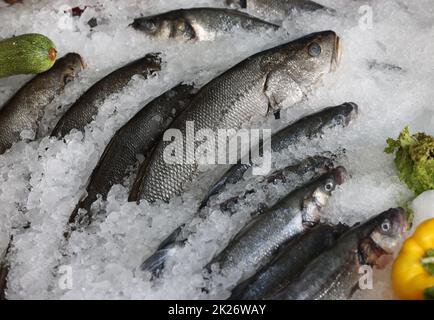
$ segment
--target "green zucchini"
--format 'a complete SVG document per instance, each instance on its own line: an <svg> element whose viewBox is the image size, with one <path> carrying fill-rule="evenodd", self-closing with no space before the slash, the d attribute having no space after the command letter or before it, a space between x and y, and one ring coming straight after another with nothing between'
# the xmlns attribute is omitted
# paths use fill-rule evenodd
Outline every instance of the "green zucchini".
<svg viewBox="0 0 434 320"><path fill-rule="evenodd" d="M40 34L25 34L0 41L0 78L20 74L36 74L46 71L52 67L56 60L57 52L52 41L46 37Z"/></svg>

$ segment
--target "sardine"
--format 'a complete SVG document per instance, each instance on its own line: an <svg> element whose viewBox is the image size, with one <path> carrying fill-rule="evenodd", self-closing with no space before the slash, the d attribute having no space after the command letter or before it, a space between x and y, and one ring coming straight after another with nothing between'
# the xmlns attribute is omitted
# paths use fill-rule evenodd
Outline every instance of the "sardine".
<svg viewBox="0 0 434 320"><path fill-rule="evenodd" d="M301 100L308 89L324 75L336 67L339 62L341 49L339 38L333 31L325 31L310 35L286 44L258 53L238 64L204 86L192 102L189 108L180 115L173 123L171 128L179 130L184 138L186 134L187 121L194 124L194 131L206 129L216 133L218 129L232 129L237 130L255 115L262 115L279 110L284 100L292 105ZM187 149L187 154L183 155L181 163L165 163L165 150L174 141L161 141L156 147L142 177L138 177L141 181L132 188L129 200L134 201L145 199L152 202L158 200L169 201L174 195L180 195L188 183L192 182L199 174L198 164L195 158L194 150ZM200 146L210 148L207 142ZM196 141L195 148L199 145Z"/></svg>
<svg viewBox="0 0 434 320"><path fill-rule="evenodd" d="M334 165L334 161L332 156L329 157L320 155L308 158L298 163L292 165L281 170L276 171L267 178L269 184L276 183L279 181L283 182L287 192L288 193L316 179L333 169ZM148 257L141 265L142 270L150 272L154 277L158 277L164 268L166 260L170 257L172 252L183 247L188 238L191 233L188 229L188 225L183 224L179 227L164 240L157 249L155 253ZM229 207L234 203L229 203L233 199L229 199L228 201L223 203L222 206L226 205ZM206 214L202 211L197 213L201 218L206 218ZM260 209L264 210L268 207L264 204L260 204ZM221 211L232 213L229 208L225 208ZM268 187L267 183L264 187L264 189Z"/></svg>
<svg viewBox="0 0 434 320"><path fill-rule="evenodd" d="M86 91L66 112L61 118L53 130L50 136L63 137L69 133L73 129L83 131L85 126L91 122L98 113L100 108L105 100L112 95L119 92L126 87L134 75L141 75L146 78L155 73L161 69L161 60L158 54L153 53L145 55L145 57L128 64L112 72L97 82Z"/></svg>
<svg viewBox="0 0 434 320"><path fill-rule="evenodd" d="M310 12L320 10L325 10L331 13L336 12L332 9L324 6L313 1L305 0L225 0L225 5L226 5L234 9L243 9L248 13L259 18L277 23L280 23L288 17L295 11L299 11L301 12L306 11Z"/></svg>
<svg viewBox="0 0 434 320"><path fill-rule="evenodd" d="M325 224L320 224L286 244L279 252L279 253L272 261L256 274L238 285L232 290L232 294L229 299L232 300L259 300L264 299L285 287L293 281L305 268L311 261L324 251L332 246L336 241L349 227L341 224L336 226L332 226Z"/></svg>
<svg viewBox="0 0 434 320"><path fill-rule="evenodd" d="M136 18L131 25L135 29L140 31L153 38L166 39L172 38L178 41L186 41L190 40L199 41L211 41L215 39L220 35L223 35L240 29L252 32L261 32L269 30L276 30L280 27L273 24L248 15L248 14L233 10L218 8L194 8L190 9L182 9L147 17Z"/></svg>
<svg viewBox="0 0 434 320"><path fill-rule="evenodd" d="M239 232L223 251L214 258L207 267L210 271L213 265L218 266L220 273L226 275L232 272L242 272L240 281L247 279L269 262L283 245L298 235L308 230L318 224L323 210L336 187L344 182L346 175L346 170L342 167L338 167L322 177L292 192L282 200L272 207L256 217Z"/></svg>
<svg viewBox="0 0 434 320"><path fill-rule="evenodd" d="M280 152L295 144L305 138L312 139L322 135L328 129L339 127L346 127L354 120L358 113L358 106L354 103L346 103L339 106L326 108L316 113L305 117L288 126L272 136L271 141L271 148L272 152ZM240 162L236 165L231 167L210 189L201 204L201 208L205 207L212 196L219 193L229 184L235 184L241 180L248 169L252 167L253 163L242 163Z"/></svg>
<svg viewBox="0 0 434 320"><path fill-rule="evenodd" d="M357 225L342 236L333 247L314 259L295 281L272 297L272 299L324 300L349 299L360 289L359 283L361 276L360 267L373 268L384 268L393 257L393 253L399 246L407 228L407 221L404 209L399 208L386 211L362 224Z"/></svg>
<svg viewBox="0 0 434 320"><path fill-rule="evenodd" d="M77 205L70 217L69 222L72 229L89 224L92 219L92 214L90 210L91 205L96 199L99 194L104 200L112 186L116 184L121 184L128 172L128 169L137 163L137 155L143 155L147 158L151 150L161 137L164 131L178 114L184 110L190 102L197 91L194 86L188 85L178 85L155 99L146 105L130 120L121 128L117 131L107 146L92 174L87 187L87 194Z"/></svg>
<svg viewBox="0 0 434 320"><path fill-rule="evenodd" d="M23 86L3 107L0 111L0 155L8 149L16 142L20 141L20 135L23 130L32 130L37 135L40 121L44 113L45 107L52 102L54 98L62 92L66 84L74 79L83 67L83 62L79 54L74 53L70 53L57 60L51 69L36 76Z"/></svg>

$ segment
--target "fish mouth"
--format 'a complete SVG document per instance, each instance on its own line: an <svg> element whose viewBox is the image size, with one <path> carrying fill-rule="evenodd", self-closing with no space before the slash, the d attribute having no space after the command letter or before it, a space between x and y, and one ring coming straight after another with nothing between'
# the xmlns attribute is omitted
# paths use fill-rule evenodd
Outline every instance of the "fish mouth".
<svg viewBox="0 0 434 320"><path fill-rule="evenodd" d="M331 65L331 70L332 72L336 71L336 70L340 63L342 55L342 42L339 36L336 36L335 39L334 49L333 51Z"/></svg>
<svg viewBox="0 0 434 320"><path fill-rule="evenodd" d="M336 168L333 171L334 178L336 182L338 185L342 185L346 180L348 176L347 170L344 167L340 166Z"/></svg>
<svg viewBox="0 0 434 320"><path fill-rule="evenodd" d="M359 107L356 103L350 102L346 102L344 105L351 109L350 110L348 114L347 119L346 125L348 125L351 123L358 117L359 113Z"/></svg>

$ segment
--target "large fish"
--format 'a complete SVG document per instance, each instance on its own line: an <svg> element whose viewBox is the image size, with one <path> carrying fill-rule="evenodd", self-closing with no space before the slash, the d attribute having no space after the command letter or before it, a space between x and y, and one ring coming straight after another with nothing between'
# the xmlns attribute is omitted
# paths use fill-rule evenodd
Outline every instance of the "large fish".
<svg viewBox="0 0 434 320"><path fill-rule="evenodd" d="M264 192L272 184L280 182L284 185L286 192L288 193L318 178L326 173L334 167L334 155L330 157L320 155L311 157L273 173L267 178L267 184L263 186ZM141 270L151 272L154 277L158 277L161 272L164 268L167 258L171 256L172 252L184 246L190 234L188 229L188 225L182 225L173 232L161 243L156 252L146 259L141 266ZM235 204L231 203L232 198L222 204L221 208L223 212L233 213L231 210ZM207 216L202 210L199 214L203 219ZM262 210L266 208L266 204L262 203L259 206Z"/></svg>
<svg viewBox="0 0 434 320"><path fill-rule="evenodd" d="M272 152L280 152L288 148L289 146L294 145L306 138L311 139L322 135L327 130L331 128L342 127L348 126L357 115L358 111L358 106L354 103L346 103L339 106L326 108L318 112L303 118L288 126L272 136L271 141L271 148ZM250 163L242 163L240 162L236 165L231 167L210 189L201 204L201 208L205 206L213 195L220 193L227 184L234 184L240 181L246 172L254 164Z"/></svg>
<svg viewBox="0 0 434 320"><path fill-rule="evenodd" d="M264 299L284 288L296 278L314 258L333 245L341 234L349 229L344 225L331 226L326 224L320 224L295 239L287 244L280 250L278 255L266 266L256 274L235 287L232 291L231 300L257 300Z"/></svg>
<svg viewBox="0 0 434 320"><path fill-rule="evenodd" d="M326 10L330 12L334 12L334 10L326 7L313 1L305 0L225 0L225 4L235 9L242 9L252 15L263 19L269 21L280 23L288 17L290 16L293 11L299 11L301 12L306 11L310 12L320 10Z"/></svg>
<svg viewBox="0 0 434 320"><path fill-rule="evenodd" d="M272 299L324 300L348 299L352 297L354 293L360 289L361 277L367 272L360 268L383 268L393 258L393 254L401 242L407 227L406 213L402 208L389 210L365 222L354 227L340 238L335 245L312 261L299 277L280 292L272 297Z"/></svg>
<svg viewBox="0 0 434 320"><path fill-rule="evenodd" d="M143 155L148 156L153 147L157 143L164 131L178 114L184 110L190 102L197 90L193 86L187 85L178 85L155 99L142 108L138 113L121 128L117 131L107 146L92 174L87 187L87 194L79 203L71 215L69 221L73 228L86 225L91 222L92 214L90 210L91 205L96 199L99 194L105 199L110 189L113 185L122 183L130 167L134 166L137 162L137 155ZM85 214L83 210L87 211Z"/></svg>
<svg viewBox="0 0 434 320"><path fill-rule="evenodd" d="M218 129L230 129L237 130L254 116L277 112L284 101L291 105L301 100L306 92L315 83L325 74L336 67L339 62L341 49L339 38L333 31L325 31L310 35L286 44L256 54L238 64L204 86L192 102L188 109L181 114L173 123L171 129L177 129L185 138L187 122L193 123L195 132L204 129L217 133ZM142 176L138 176L139 182L135 184L131 191L129 199L133 202L143 198L151 202L158 200L168 201L174 196L181 194L187 184L192 182L199 174L198 164L195 158L194 150L188 148L179 163L167 163L165 150L173 141L161 141L157 146ZM209 142L204 142L200 147L210 148Z"/></svg>
<svg viewBox="0 0 434 320"><path fill-rule="evenodd" d="M112 72L97 82L86 91L66 112L61 118L50 135L57 137L63 137L69 133L72 129L83 130L86 125L89 124L98 113L100 108L105 100L112 95L119 92L126 87L134 75L141 75L146 78L153 74L161 69L161 60L158 54L147 54L145 57L128 64Z"/></svg>
<svg viewBox="0 0 434 320"><path fill-rule="evenodd" d="M266 265L275 255L281 246L295 237L318 224L323 210L336 187L344 182L346 175L346 170L342 167L338 167L322 177L292 192L272 207L256 217L239 232L223 251L210 262L208 269L213 265L218 265L220 273L225 275L242 271L240 282L250 277L258 270Z"/></svg>
<svg viewBox="0 0 434 320"><path fill-rule="evenodd" d="M3 107L0 111L0 155L8 149L16 142L20 140L20 135L23 130L32 130L36 135L39 127L39 123L44 113L45 107L52 102L55 97L61 93L67 83L73 80L83 67L83 63L80 55L74 53L70 53L57 60L53 67L49 70L41 74L37 75L22 87Z"/></svg>
<svg viewBox="0 0 434 320"><path fill-rule="evenodd" d="M278 30L278 26L238 11L218 8L193 8L191 9L182 9L169 12L148 17L143 17L135 19L131 26L135 29L140 31L151 37L162 39L167 39L172 38L179 41L186 41L190 40L199 41L212 41L217 37L240 29L253 32L262 32L268 30Z"/></svg>

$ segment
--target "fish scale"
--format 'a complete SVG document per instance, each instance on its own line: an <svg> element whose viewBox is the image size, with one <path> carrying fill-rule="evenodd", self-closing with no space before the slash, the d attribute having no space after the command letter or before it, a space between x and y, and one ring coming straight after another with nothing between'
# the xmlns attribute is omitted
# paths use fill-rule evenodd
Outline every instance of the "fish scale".
<svg viewBox="0 0 434 320"><path fill-rule="evenodd" d="M336 64L339 62L340 54L339 39L333 31L323 31L282 45L259 53L245 60L219 76L203 87L187 109L175 120L171 128L178 129L185 138L187 121L194 121L195 132L202 129L210 129L216 134L218 129L231 129L238 130L253 117L259 115L265 115L270 111L276 111L281 108L280 101L290 97L293 104L300 101L302 97L301 92L305 92ZM180 194L199 174L197 160L191 163L178 163L174 164L166 163L164 157L165 148L169 146L171 142L161 141L157 146L149 162L142 164L147 167L141 171L130 193L129 200L134 201L145 199L151 202L158 200L169 201L172 197ZM309 48L313 45L321 47L321 53L315 56L311 55ZM187 149L183 159L194 159L194 150Z"/></svg>

